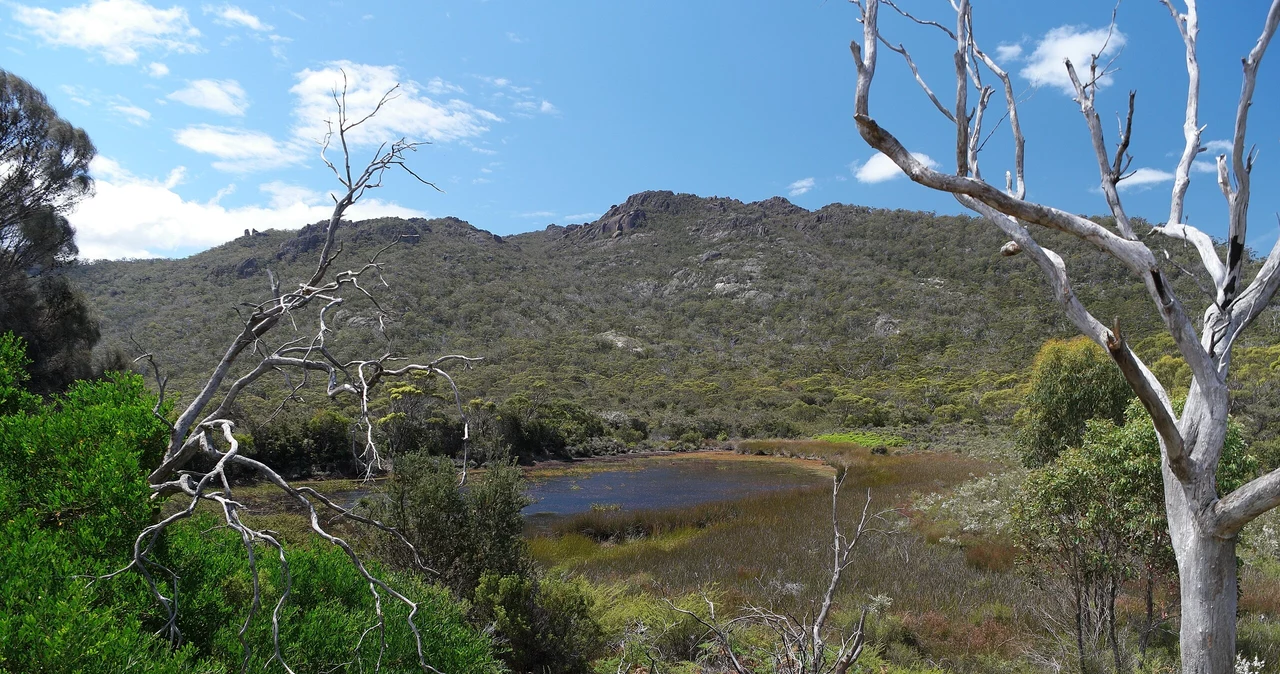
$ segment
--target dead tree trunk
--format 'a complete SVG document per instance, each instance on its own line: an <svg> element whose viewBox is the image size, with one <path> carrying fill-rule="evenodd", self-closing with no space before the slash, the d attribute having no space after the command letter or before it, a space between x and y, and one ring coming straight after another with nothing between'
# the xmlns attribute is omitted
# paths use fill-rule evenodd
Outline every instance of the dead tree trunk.
<svg viewBox="0 0 1280 674"><path fill-rule="evenodd" d="M1179 11L1172 0L1162 0L1184 42L1188 84L1182 150L1175 175L1168 220L1152 231L1194 245L1213 284L1214 297L1198 322L1192 320L1159 267L1155 253L1134 232L1117 189L1130 167L1129 142L1133 124L1134 96L1131 92L1114 154L1109 156L1094 98L1106 69L1094 54L1082 76L1069 60L1064 63L1090 136L1101 179L1101 190L1116 224L1109 228L1067 211L1025 199L1024 142L1011 78L983 51L973 35L973 11L969 0L953 0L954 28L911 16L890 0L853 0L863 27L862 41L850 43L857 70L855 118L861 137L922 186L952 194L960 203L993 223L1013 241L1004 248L1008 255L1024 253L1042 270L1069 319L1083 333L1108 350L1152 418L1161 442L1167 516L1179 572L1182 606L1180 641L1183 671L1187 674L1230 674L1235 663L1236 538L1243 525L1280 504L1280 470L1264 475L1225 495L1218 495L1215 474L1227 434L1229 357L1236 339L1264 310L1280 286L1280 242L1273 248L1259 272L1246 286L1243 277L1251 173L1257 152L1246 148L1246 130L1260 64L1280 21L1280 0L1271 2L1256 42L1243 61L1243 76L1230 154L1217 156L1217 181L1227 204L1229 228L1225 261L1210 236L1184 223L1184 205L1194 159L1203 151L1199 118L1200 68L1197 55L1198 23L1196 0L1185 0L1185 11ZM1080 238L1119 261L1144 284L1163 322L1194 377L1182 415L1177 414L1164 387L1125 342L1117 321L1110 329L1091 314L1075 296L1062 257L1036 243L1031 226L1055 230ZM870 95L880 45L903 56L928 98L955 128L956 172L947 174L924 165L870 114ZM942 31L954 45L956 105L949 110L926 84L905 47L886 41L879 27L883 5L919 25ZM983 83L984 74L999 82L1014 143L1013 170L1006 172L1004 190L985 182L980 167L984 114L997 88Z"/></svg>
<svg viewBox="0 0 1280 674"><path fill-rule="evenodd" d="M313 534L342 550L365 581L375 602L378 623L365 634L377 633L382 651L387 647L383 596L408 607L407 624L415 639L420 669L436 672L425 659L421 635L415 620L419 605L371 573L351 545L325 527L337 518L351 520L387 532L406 546L424 570L416 549L397 530L341 507L311 488L293 486L269 466L241 454L228 415L239 393L265 375L288 370L300 374L299 381L291 382L290 397L299 391L313 374L321 377L328 396L352 395L362 410L358 422L365 430L364 452L360 458L370 476L383 460L374 444L369 411L370 394L381 381L414 373L432 373L454 383L441 367L447 363L468 364L476 359L450 354L428 362L413 363L389 353L365 359L341 359L328 347L329 314L352 296L371 301L378 310L380 328L386 315L362 283L381 282L381 250L368 261L348 270L334 271L333 264L343 251L335 236L346 211L369 190L380 187L387 170L402 169L414 179L435 188L404 165L406 156L421 144L404 139L383 143L363 169L353 168L350 134L396 97L394 88L361 118L348 115L345 80L333 93L336 115L322 144L320 156L343 187L333 196L334 204L315 271L292 290L283 290L277 278L271 277L271 298L248 308L238 332L205 383L171 426L170 442L159 466L149 477L154 499L173 495L186 505L179 511L144 529L136 539L130 564L103 579L129 571L139 572L168 617L164 632L174 644L180 641L178 596L165 596L164 583L155 581L156 572L171 575L152 555L159 539L170 525L192 516L200 502L214 503L228 527L241 536L252 575L253 599L245 625L253 619L260 607L259 573L254 563L255 547L263 545L279 556L285 581L282 595L271 614L275 652L268 662L277 661L290 672L280 652L278 624L289 596L289 568L283 544L268 530L253 528L240 517L244 507L234 498L226 470L233 465L249 471L280 490L300 506ZM313 331L298 331L298 314L314 304L318 309L318 324ZM280 346L269 345L265 337L281 324L292 325L295 334L284 337ZM192 468L195 458L202 457L212 469ZM162 400L165 382L156 370ZM333 516L322 523L321 511L331 511ZM328 157L335 147L342 153L338 159ZM460 397L454 386L455 401L462 414ZM250 656L245 642L245 663ZM231 378L237 368L243 373Z"/></svg>

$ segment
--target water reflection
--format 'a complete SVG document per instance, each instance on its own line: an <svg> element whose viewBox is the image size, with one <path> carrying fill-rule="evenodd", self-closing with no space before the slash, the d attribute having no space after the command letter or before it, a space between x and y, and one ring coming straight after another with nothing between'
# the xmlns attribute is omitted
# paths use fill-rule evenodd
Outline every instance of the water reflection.
<svg viewBox="0 0 1280 674"><path fill-rule="evenodd" d="M523 510L525 516L566 515L589 511L592 507L627 510L686 507L709 502L743 498L755 493L771 492L816 484L825 478L811 467L783 461L748 460L681 457L677 458L649 458L612 469L605 469L589 473L556 476L531 481L528 494L535 501Z"/></svg>

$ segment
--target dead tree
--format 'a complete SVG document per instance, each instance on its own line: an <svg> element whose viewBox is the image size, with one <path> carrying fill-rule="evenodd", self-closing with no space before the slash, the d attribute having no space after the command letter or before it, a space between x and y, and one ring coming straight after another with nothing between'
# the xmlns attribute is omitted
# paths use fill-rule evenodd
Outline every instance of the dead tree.
<svg viewBox="0 0 1280 674"><path fill-rule="evenodd" d="M1131 92L1114 153L1110 155L1095 103L1099 80L1107 70L1096 55L1086 64L1064 63L1087 127L1100 174L1102 192L1116 224L1109 228L1067 211L1026 199L1024 140L1018 116L1018 103L1009 76L980 47L973 33L973 13L969 0L951 0L955 28L911 16L889 0L851 0L858 8L864 35L850 44L857 70L855 121L865 143L885 154L916 183L953 195L961 204L993 223L1013 241L1005 247L1006 254L1024 253L1042 270L1068 317L1081 332L1106 348L1149 413L1160 438L1167 517L1179 571L1181 591L1181 651L1184 673L1223 674L1232 671L1235 656L1237 589L1235 550L1238 533L1247 522L1280 504L1280 471L1264 475L1223 496L1217 493L1215 475L1227 431L1229 366L1233 344L1269 304L1280 284L1280 243L1273 249L1252 281L1244 284L1250 177L1257 153L1246 145L1246 130L1260 64L1280 21L1280 0L1271 2L1258 39L1243 61L1243 82L1235 119L1231 154L1217 156L1217 179L1227 205L1229 227L1225 262L1209 236L1184 222L1184 205L1194 159L1202 152L1199 107L1201 73L1197 56L1198 20L1196 0L1185 0L1185 11L1175 8L1173 0L1162 0L1183 40L1188 81L1182 149L1172 190L1168 220L1152 231L1194 246L1212 282L1214 296L1198 323L1187 314L1149 246L1138 240L1116 186L1127 177L1134 99ZM1087 311L1074 293L1062 258L1033 239L1033 228L1047 228L1075 236L1114 258L1141 280L1194 378L1181 415L1177 414L1164 387L1125 342L1118 320L1109 328ZM929 98L955 128L955 173L947 173L925 166L870 114L870 96L880 44L903 56ZM921 78L906 49L887 40L879 29L882 4L917 23L941 31L954 46L955 102L951 109L944 105ZM979 164L986 107L997 91L1003 93L1005 112L1013 139L1013 171L1007 172L1003 190L984 181ZM982 82L987 73L998 86Z"/></svg>
<svg viewBox="0 0 1280 674"><path fill-rule="evenodd" d="M781 610L751 605L738 617L723 623L718 622L713 601L704 595L708 608L708 619L668 602L670 608L693 618L707 629L708 636L719 646L732 669L738 674L752 674L734 649L730 634L736 624L763 626L775 636L774 647L769 655L775 672L782 674L846 674L862 653L865 645L865 622L869 612L864 608L855 627L850 631L837 634L838 642L831 635L828 626L836 595L840 589L843 573L854 563L853 554L862 537L869 531L869 524L873 516L869 510L871 500L869 491L853 534L842 533L837 508L838 495L848 471L843 471L833 479L832 502L833 540L829 551L832 556L831 576L816 612L800 616Z"/></svg>
<svg viewBox="0 0 1280 674"><path fill-rule="evenodd" d="M345 212L370 190L379 188L388 170L402 169L415 179L434 188L405 165L405 157L421 144L402 139L380 145L365 168L353 168L350 133L374 116L396 96L394 87L363 117L349 117L345 84L333 92L336 116L321 144L320 156L343 187L332 196L334 204L315 271L293 289L285 290L273 275L269 300L250 305L242 315L242 325L205 383L172 425L167 448L160 465L149 476L153 499L173 496L186 506L144 529L136 539L130 563L104 579L129 571L140 573L168 617L161 632L176 644L180 638L177 592L167 595L164 580L173 574L152 556L162 534L175 523L192 516L201 502L213 504L227 526L241 537L252 578L253 596L241 637L259 610L261 599L255 547L264 546L280 558L284 589L271 614L275 652L267 662L278 661L286 671L292 671L281 656L279 640L280 613L288 600L291 577L284 547L270 531L257 529L242 520L243 506L235 500L227 472L231 467L249 471L273 485L301 507L314 534L342 550L367 583L373 598L377 620L365 634L377 633L380 639L379 664L385 645L386 618L381 607L385 596L408 607L407 623L415 639L421 669L435 671L425 659L416 619L418 604L371 573L349 543L325 527L340 518L379 529L397 538L422 566L416 550L399 531L337 505L311 488L293 486L268 465L241 454L229 415L238 395L265 375L282 372L290 384L289 398L299 393L313 373L320 375L328 397L353 396L359 405L358 425L364 430L363 452L359 458L368 475L383 467L383 458L375 445L369 413L370 395L383 380L426 372L454 382L441 367L447 363L469 364L477 359L451 354L428 362L414 363L388 353L368 360L342 360L328 347L329 314L353 295L369 300L378 310L380 329L386 316L365 286L382 281L381 251L355 268L335 271L334 264L343 251L336 236ZM294 330L279 346L268 345L268 335L283 323ZM300 331L298 322L308 308L315 309L317 327L311 332ZM142 356L152 364L160 386L159 410L163 401L164 381L150 356ZM334 516L322 523L321 514L327 510ZM245 663L251 655L246 642ZM338 150L341 158L329 157Z"/></svg>

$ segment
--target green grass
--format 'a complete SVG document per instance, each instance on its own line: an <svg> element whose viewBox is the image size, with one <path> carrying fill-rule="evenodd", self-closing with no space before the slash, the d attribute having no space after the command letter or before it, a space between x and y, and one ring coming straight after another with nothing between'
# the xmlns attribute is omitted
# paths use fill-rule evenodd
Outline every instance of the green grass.
<svg viewBox="0 0 1280 674"><path fill-rule="evenodd" d="M893 434L870 431L843 431L832 433L823 434L815 436L816 440L834 443L845 443L858 445L869 448L884 447L904 447L908 445L908 441L904 438Z"/></svg>

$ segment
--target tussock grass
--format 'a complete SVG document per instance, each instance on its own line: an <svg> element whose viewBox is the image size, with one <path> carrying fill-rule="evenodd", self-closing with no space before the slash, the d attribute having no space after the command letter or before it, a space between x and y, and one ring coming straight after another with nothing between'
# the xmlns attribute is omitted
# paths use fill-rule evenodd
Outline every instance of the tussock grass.
<svg viewBox="0 0 1280 674"><path fill-rule="evenodd" d="M870 596L883 595L893 599L889 614L879 619L885 626L883 644L941 659L962 670L979 671L963 664L976 658L1017 656L1018 645L1036 630L1037 589L1011 572L1012 550L994 545L970 553L955 546L930 544L902 514L912 494L942 490L990 470L993 465L951 453L920 452L897 455L876 455L861 445L808 440L740 443L739 450L818 457L850 471L838 503L839 518L846 530L853 527L869 492L874 512L883 511L875 524L877 531L863 539L838 602L851 621ZM556 534L535 537L530 543L536 558L544 565L584 576L599 584L628 586L636 592L682 596L713 586L729 607L752 601L803 612L819 599L830 577L831 513L830 484L815 487L758 495L733 503L708 505L683 518L678 512L591 513L559 523ZM622 533L628 531L645 531L639 541Z"/></svg>
<svg viewBox="0 0 1280 674"><path fill-rule="evenodd" d="M683 529L702 529L735 519L742 514L742 505L737 502L709 503L686 508L653 510L629 511L596 509L568 517L553 524L552 532L559 535L576 534L597 542L620 542L670 533Z"/></svg>

